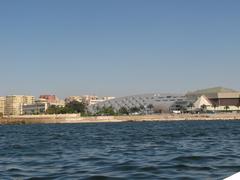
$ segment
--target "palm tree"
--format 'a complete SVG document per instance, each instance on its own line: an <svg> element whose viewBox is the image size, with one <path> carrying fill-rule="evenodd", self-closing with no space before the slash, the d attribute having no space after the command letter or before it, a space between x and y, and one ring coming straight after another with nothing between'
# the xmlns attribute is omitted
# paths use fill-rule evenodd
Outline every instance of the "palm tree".
<svg viewBox="0 0 240 180"><path fill-rule="evenodd" d="M191 108L191 112L193 107L194 107L194 103L192 102L191 101L188 105L189 108Z"/></svg>
<svg viewBox="0 0 240 180"><path fill-rule="evenodd" d="M118 112L120 115L128 115L129 113L128 109L125 107L121 107Z"/></svg>
<svg viewBox="0 0 240 180"><path fill-rule="evenodd" d="M146 108L142 105L139 106L140 110L144 110Z"/></svg>
<svg viewBox="0 0 240 180"><path fill-rule="evenodd" d="M201 104L201 109L202 111L206 111L207 106L204 104L202 106Z"/></svg>
<svg viewBox="0 0 240 180"><path fill-rule="evenodd" d="M151 104L150 104L146 107L149 108L151 110L154 106Z"/></svg>
<svg viewBox="0 0 240 180"><path fill-rule="evenodd" d="M218 106L216 105L218 104L213 104L214 112Z"/></svg>
<svg viewBox="0 0 240 180"><path fill-rule="evenodd" d="M140 109L141 108L139 108L135 106L136 107L131 107L130 110L131 113L139 113Z"/></svg>
<svg viewBox="0 0 240 180"><path fill-rule="evenodd" d="M226 111L227 112L230 108L227 104L224 108Z"/></svg>
<svg viewBox="0 0 240 180"><path fill-rule="evenodd" d="M238 109L238 113L239 112L240 104L240 102L236 105Z"/></svg>

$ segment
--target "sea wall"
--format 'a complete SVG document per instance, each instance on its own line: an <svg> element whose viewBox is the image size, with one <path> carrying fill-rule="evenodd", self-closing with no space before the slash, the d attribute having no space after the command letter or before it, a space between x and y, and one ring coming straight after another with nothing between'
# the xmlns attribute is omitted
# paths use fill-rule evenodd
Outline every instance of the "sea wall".
<svg viewBox="0 0 240 180"><path fill-rule="evenodd" d="M86 123L107 122L126 122L155 121L170 121L191 120L240 120L240 113L223 113L219 114L170 114L148 115L143 115L121 116L102 116L86 117L82 117L79 115L44 115L18 116L4 117L0 119L0 124L26 124L47 123Z"/></svg>

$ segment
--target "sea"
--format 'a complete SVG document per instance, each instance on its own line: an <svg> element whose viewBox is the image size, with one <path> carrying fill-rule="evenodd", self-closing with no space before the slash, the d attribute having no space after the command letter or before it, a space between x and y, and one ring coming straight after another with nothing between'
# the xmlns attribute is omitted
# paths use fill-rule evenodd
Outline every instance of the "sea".
<svg viewBox="0 0 240 180"><path fill-rule="evenodd" d="M103 180L108 179L142 179L151 180L159 179L210 180L223 179L231 175L240 171L240 121L230 121L232 120L220 121L188 121L142 122L104 123L66 124L44 124L22 125L0 125L0 179L19 180L31 179L35 180L56 179L60 180L71 179Z"/></svg>

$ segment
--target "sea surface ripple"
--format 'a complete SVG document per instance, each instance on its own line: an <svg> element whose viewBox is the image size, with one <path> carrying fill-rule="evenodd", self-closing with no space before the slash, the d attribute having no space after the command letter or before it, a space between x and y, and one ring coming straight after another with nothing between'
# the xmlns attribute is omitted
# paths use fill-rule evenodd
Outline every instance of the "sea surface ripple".
<svg viewBox="0 0 240 180"><path fill-rule="evenodd" d="M90 179L157 179L221 179L240 171L240 121L175 121L171 122L147 122L105 123L78 124L6 125L0 126L0 179Z"/></svg>

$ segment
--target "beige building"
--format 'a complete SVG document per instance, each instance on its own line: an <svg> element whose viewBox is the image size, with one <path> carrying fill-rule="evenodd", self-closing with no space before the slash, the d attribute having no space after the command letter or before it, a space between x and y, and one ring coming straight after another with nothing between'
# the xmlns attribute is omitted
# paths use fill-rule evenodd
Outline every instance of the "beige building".
<svg viewBox="0 0 240 180"><path fill-rule="evenodd" d="M5 97L0 97L0 114L4 114L5 104Z"/></svg>
<svg viewBox="0 0 240 180"><path fill-rule="evenodd" d="M83 102L84 98L81 96L70 96L65 99L65 103L67 104L74 101L81 102Z"/></svg>
<svg viewBox="0 0 240 180"><path fill-rule="evenodd" d="M10 95L12 96L6 96L5 107L5 113L3 114L8 115L22 115L23 113L23 105L32 104L34 104L35 100L35 97L33 96L16 95Z"/></svg>

